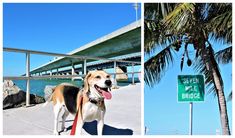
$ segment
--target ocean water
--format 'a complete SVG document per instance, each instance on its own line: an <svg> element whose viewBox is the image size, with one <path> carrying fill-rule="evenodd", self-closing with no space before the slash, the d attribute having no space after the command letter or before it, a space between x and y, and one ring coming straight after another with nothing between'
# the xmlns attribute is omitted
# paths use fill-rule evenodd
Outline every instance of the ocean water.
<svg viewBox="0 0 235 138"><path fill-rule="evenodd" d="M40 80L30 80L30 92L31 94L35 94L40 96L44 96L44 92L45 86L50 85L56 86L57 85L61 83L68 82L66 83L71 83L79 87L81 87L83 85L83 81L79 80L71 81L71 79L42 79ZM26 80L13 80L13 81L15 84L16 85L21 89L25 91L26 91ZM130 84L132 80L130 77L127 81L118 81L117 84L119 86L125 86ZM135 82L139 82L139 79L137 78L135 78Z"/></svg>

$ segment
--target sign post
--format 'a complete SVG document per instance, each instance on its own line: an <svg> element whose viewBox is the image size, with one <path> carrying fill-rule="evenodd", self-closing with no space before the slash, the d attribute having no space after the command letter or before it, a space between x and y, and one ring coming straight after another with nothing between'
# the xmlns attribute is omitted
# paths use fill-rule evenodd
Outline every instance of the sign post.
<svg viewBox="0 0 235 138"><path fill-rule="evenodd" d="M193 104L194 103L190 102L189 107L190 111L189 118L189 135L192 135L193 125L192 126L193 122L193 118L192 120L193 116Z"/></svg>
<svg viewBox="0 0 235 138"><path fill-rule="evenodd" d="M189 135L192 135L193 131L193 102L203 102L204 100L204 95L205 91L204 84L204 79L203 75L178 75L178 102L189 102Z"/></svg>

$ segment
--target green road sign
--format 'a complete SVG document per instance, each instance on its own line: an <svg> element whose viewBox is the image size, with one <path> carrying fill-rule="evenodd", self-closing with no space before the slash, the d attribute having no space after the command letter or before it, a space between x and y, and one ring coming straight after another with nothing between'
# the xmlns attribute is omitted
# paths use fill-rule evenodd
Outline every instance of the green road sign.
<svg viewBox="0 0 235 138"><path fill-rule="evenodd" d="M178 75L178 102L191 102L204 101L204 92L205 94L204 87L204 79L203 75Z"/></svg>

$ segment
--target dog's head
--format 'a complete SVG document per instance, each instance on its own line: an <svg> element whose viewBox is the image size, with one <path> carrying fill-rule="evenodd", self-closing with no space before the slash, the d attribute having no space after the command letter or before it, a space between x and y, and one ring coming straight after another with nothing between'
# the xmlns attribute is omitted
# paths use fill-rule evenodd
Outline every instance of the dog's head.
<svg viewBox="0 0 235 138"><path fill-rule="evenodd" d="M112 96L110 92L112 86L111 75L110 75L104 71L102 70L98 70L96 71L92 71L88 72L88 73L85 78L84 81L84 91L87 92L92 89L93 91L91 92L94 92L100 96L101 96L107 99L111 99Z"/></svg>

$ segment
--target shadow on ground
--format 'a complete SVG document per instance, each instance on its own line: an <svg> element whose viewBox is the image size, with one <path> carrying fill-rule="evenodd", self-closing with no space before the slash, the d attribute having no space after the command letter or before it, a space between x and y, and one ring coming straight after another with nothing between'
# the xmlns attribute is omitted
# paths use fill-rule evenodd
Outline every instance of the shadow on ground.
<svg viewBox="0 0 235 138"><path fill-rule="evenodd" d="M127 129L115 128L115 127L104 124L103 133L103 135L133 135L133 130L129 129ZM88 134L93 135L97 135L97 121L92 121L94 122L86 122L83 127L83 128ZM72 126L71 126L67 128L67 130L71 130L72 128Z"/></svg>

